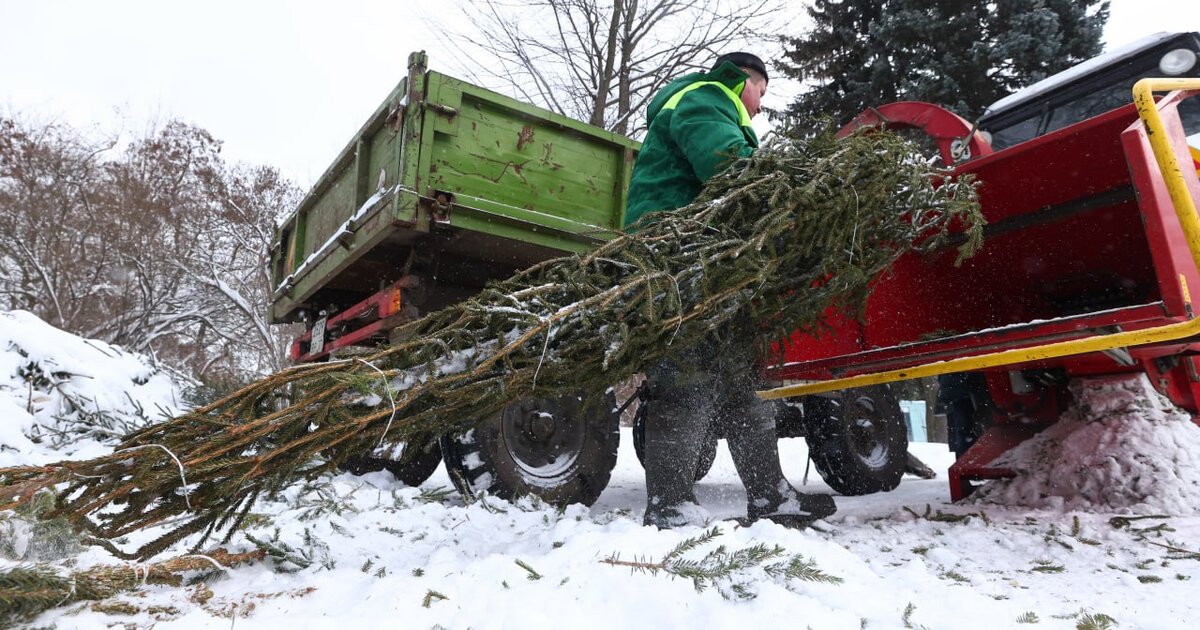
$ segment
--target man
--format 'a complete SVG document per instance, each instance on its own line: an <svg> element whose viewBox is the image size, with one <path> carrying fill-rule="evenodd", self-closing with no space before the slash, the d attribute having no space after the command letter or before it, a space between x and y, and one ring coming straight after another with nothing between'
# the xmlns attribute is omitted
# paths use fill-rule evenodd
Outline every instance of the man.
<svg viewBox="0 0 1200 630"><path fill-rule="evenodd" d="M804 526L837 510L830 496L800 494L783 477L777 447L774 407L755 396L757 371L752 340L756 322L736 322L697 345L676 350L646 372L645 464L647 501L644 523L665 529L705 519L691 488L705 435L715 427L723 430L734 463L748 494L747 520L766 518L791 526ZM769 81L766 67L758 57L741 51L720 56L710 72L690 74L673 81L655 95L648 109L648 131L632 173L625 220L628 226L650 212L673 210L693 201L706 180L739 158L750 156L759 143L750 121L758 112Z"/></svg>

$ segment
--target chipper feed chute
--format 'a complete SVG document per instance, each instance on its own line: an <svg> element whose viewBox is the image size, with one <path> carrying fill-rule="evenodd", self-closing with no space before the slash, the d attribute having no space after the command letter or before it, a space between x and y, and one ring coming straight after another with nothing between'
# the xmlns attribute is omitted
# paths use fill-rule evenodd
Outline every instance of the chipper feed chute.
<svg viewBox="0 0 1200 630"><path fill-rule="evenodd" d="M988 378L1006 380L1010 371L1053 368L1071 376L1147 371L1174 401L1195 413L1200 395L1200 373L1192 351L1200 347L1200 320L1195 319L1190 291L1200 289L1200 224L1196 215L1200 186L1177 106L1200 91L1197 79L1146 79L1135 87L1135 103L989 155L971 143L975 157L953 168L954 176L973 174L980 183L980 199L987 222L984 246L975 256L956 268L954 247L934 256L909 255L896 263L892 274L879 278L861 323L842 317L831 332L817 338L797 336L782 352L782 361L767 372L771 379L796 383L759 394L765 398L780 398L963 371L987 371ZM996 428L976 446L973 479L1005 473L981 470L996 456L1033 433L1025 427ZM1157 102L1152 92L1177 89ZM962 474L970 455L959 462Z"/></svg>

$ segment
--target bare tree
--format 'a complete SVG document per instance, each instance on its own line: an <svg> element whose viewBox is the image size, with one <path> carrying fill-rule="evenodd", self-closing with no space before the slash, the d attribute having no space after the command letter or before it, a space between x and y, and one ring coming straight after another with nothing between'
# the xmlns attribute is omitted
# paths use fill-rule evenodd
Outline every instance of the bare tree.
<svg viewBox="0 0 1200 630"><path fill-rule="evenodd" d="M285 366L287 344L291 336L268 321L268 311L272 287L269 269L269 251L275 239L275 219L282 210L289 210L299 204L300 190L272 167L237 165L226 170L210 192L219 210L219 215L200 236L199 245L189 256L176 259L173 264L187 273L209 300L224 306L226 326L213 328L213 333L224 339L232 350L243 349L237 362L245 371L259 374L277 371Z"/></svg>
<svg viewBox="0 0 1200 630"><path fill-rule="evenodd" d="M464 0L464 10L474 29L470 34L447 34L458 45L471 79L503 89L500 84L515 91L522 98L557 112L624 135L637 134L645 129L644 110L652 96L666 83L684 73L706 67L717 55L739 47L755 49L771 21L784 17L783 3L757 0Z"/></svg>
<svg viewBox="0 0 1200 630"><path fill-rule="evenodd" d="M229 385L282 367L285 343L279 331L266 324L270 285L266 262L277 216L295 205L300 191L271 168L227 164L220 156L220 142L198 127L174 121L117 151L114 139L92 140L61 124L34 125L0 117L0 308L25 308L61 329L153 354L207 383Z"/></svg>
<svg viewBox="0 0 1200 630"><path fill-rule="evenodd" d="M116 288L108 279L118 255L107 248L103 229L89 233L80 226L103 226L107 215L95 193L102 175L97 156L114 145L111 141L96 142L83 137L68 127L51 123L30 129L10 119L0 119L0 297L7 307L30 310L55 326L71 329L81 322L95 306L95 296L112 294Z"/></svg>

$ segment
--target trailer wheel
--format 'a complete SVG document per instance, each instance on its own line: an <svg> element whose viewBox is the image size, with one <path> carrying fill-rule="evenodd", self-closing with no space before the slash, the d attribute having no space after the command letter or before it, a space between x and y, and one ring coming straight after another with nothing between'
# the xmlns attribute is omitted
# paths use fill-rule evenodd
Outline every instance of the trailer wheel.
<svg viewBox="0 0 1200 630"><path fill-rule="evenodd" d="M694 481L699 481L707 475L715 461L718 439L710 429L706 436L698 458L694 477ZM633 443L636 455L640 463L644 466L645 454L645 407L640 407L635 417L632 433Z"/></svg>
<svg viewBox="0 0 1200 630"><path fill-rule="evenodd" d="M804 402L806 438L811 458L818 472L831 488L843 495L856 496L892 490L898 486L906 468L908 442L906 425L897 400L888 386L881 385L840 392L834 397L810 397Z"/></svg>
<svg viewBox="0 0 1200 630"><path fill-rule="evenodd" d="M611 391L596 401L580 396L570 396L554 399L525 399L512 404L465 433L442 436L441 447L448 472L456 488L465 496L471 497L484 492L510 501L524 495L534 495L549 503L561 506L573 503L592 505L605 488L616 463L619 438L619 416L616 412L615 397Z"/></svg>
<svg viewBox="0 0 1200 630"><path fill-rule="evenodd" d="M338 466L342 469L356 475L383 470L388 470L399 480L408 486L415 487L426 481L436 470L442 459L441 450L437 442L433 442L422 449L408 460L377 457L371 455L351 457Z"/></svg>

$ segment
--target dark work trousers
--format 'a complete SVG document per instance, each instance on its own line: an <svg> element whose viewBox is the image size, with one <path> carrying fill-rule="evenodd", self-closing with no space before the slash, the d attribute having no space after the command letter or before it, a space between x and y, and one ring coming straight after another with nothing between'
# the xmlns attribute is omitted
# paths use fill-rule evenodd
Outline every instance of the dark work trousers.
<svg viewBox="0 0 1200 630"><path fill-rule="evenodd" d="M718 430L727 437L727 444L737 471L746 489L749 504L778 506L787 487L780 465L777 443L774 406L759 399L754 393L759 381L754 349L751 344L722 343L713 339L672 354L647 371L647 411L645 429L645 462L648 521L655 514L695 499L692 488L699 455L706 433Z"/></svg>

